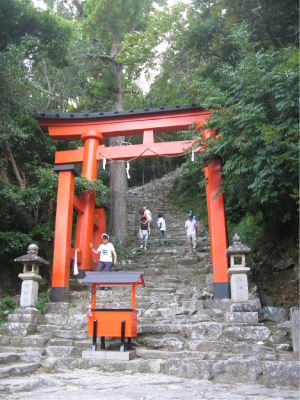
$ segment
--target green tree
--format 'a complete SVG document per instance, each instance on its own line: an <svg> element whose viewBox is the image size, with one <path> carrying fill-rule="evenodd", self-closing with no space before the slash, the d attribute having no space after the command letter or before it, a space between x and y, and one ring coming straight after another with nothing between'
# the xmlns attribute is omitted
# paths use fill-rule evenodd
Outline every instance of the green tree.
<svg viewBox="0 0 300 400"><path fill-rule="evenodd" d="M107 62L115 78L115 88L117 99L114 109L118 111L124 110L124 97L125 93L132 93L132 88L124 87L124 77L123 72L126 66L118 60L118 55L126 50L120 43L123 40L126 33L145 30L150 11L153 10L154 4L153 0L115 0L111 1L105 0L86 0L84 7L84 31L95 41L103 43L103 51L97 54L97 58L103 62ZM126 188L125 163L120 163L110 162L110 231L119 241L123 245L127 235L126 206ZM125 137L110 138L109 146L121 146L125 141ZM165 3L165 0L160 0L155 3L161 4ZM128 78L126 82L131 83ZM94 58L93 54L89 57Z"/></svg>
<svg viewBox="0 0 300 400"><path fill-rule="evenodd" d="M36 110L43 107L50 99L46 95L47 76L42 77L41 71L46 64L46 70L53 75L69 64L68 48L72 35L72 23L59 18L53 12L34 9L30 1L0 1L0 17L1 21L0 34L1 47L0 56L0 216L0 250L1 254L0 273L2 287L12 281L9 277L17 276L18 266L13 263L13 259L26 251L29 244L34 242L39 245L41 257L51 259L53 243L57 185L57 176L53 171L54 157L55 151L74 147L73 143L54 142L47 134L43 133L32 115ZM56 89L52 85L51 101L57 109L63 109L67 103L60 94L58 83ZM98 186L99 191L105 193L104 187ZM66 92L65 100L71 95ZM82 188L82 184L78 182L77 186ZM5 290L12 290L8 285Z"/></svg>
<svg viewBox="0 0 300 400"><path fill-rule="evenodd" d="M161 68L154 80L147 98L150 104L162 104L173 105L177 103L197 102L207 109L216 109L206 127L214 130L221 135L205 142L205 155L212 157L218 153L223 159L223 183L222 187L226 200L227 216L236 223L245 215L262 214L264 227L285 236L297 236L298 164L298 114L299 110L298 89L298 17L299 11L294 1L284 2L253 2L214 1L195 1L186 9L185 18L172 18L179 9L156 11L147 31L142 35L132 34L126 36L125 43L128 48L127 58L131 56L133 62L140 54L140 62L153 62L153 43L166 42L166 50L160 54ZM191 164L189 158L186 163L189 177L202 175L203 162ZM190 136L183 132L183 138L199 136L199 130Z"/></svg>
<svg viewBox="0 0 300 400"><path fill-rule="evenodd" d="M61 66L67 65L67 60L68 44L72 34L72 29L71 25L48 10L36 9L33 5L31 0L2 0L0 4L0 51L9 50L10 44L23 45L18 49L23 50L24 58L35 61L40 54L49 58L54 65Z"/></svg>
<svg viewBox="0 0 300 400"><path fill-rule="evenodd" d="M153 76L155 76L154 82L152 83L150 92L145 97L145 105L149 107L164 105L179 104L188 104L189 71L195 66L196 61L194 56L185 45L186 41L186 32L188 24L186 14L189 9L188 5L179 3L169 8L155 10L149 17L149 22L145 32L131 32L125 35L123 45L125 50L118 57L119 61L131 66L135 75L139 75L142 69L147 80L153 80Z"/></svg>
<svg viewBox="0 0 300 400"><path fill-rule="evenodd" d="M299 173L298 169L299 155L298 134L299 98L298 50L292 47L284 48L276 51L272 49L256 51L255 44L249 43L249 36L246 32L246 26L231 28L231 39L244 55L235 68L223 64L209 81L199 80L194 81L195 97L208 108L212 103L225 108L214 111L208 122L203 128L217 132L217 136L213 136L199 144L203 149L203 155L212 159L216 153L223 159L223 178L222 189L227 199L228 211L240 212L239 217L247 213L255 215L261 211L267 228L280 234L295 236L298 224L297 210ZM219 86L220 81L226 82L227 90L220 91ZM207 91L208 84L210 89L209 98Z"/></svg>
<svg viewBox="0 0 300 400"><path fill-rule="evenodd" d="M273 48L277 49L289 45L298 45L298 24L299 10L295 0L283 1L259 1L255 0L247 1L218 0L214 1L202 0L195 0L189 5L177 3L174 7L157 10L150 16L148 26L145 32L131 32L125 36L124 45L126 51L119 55L119 60L133 65L137 71L146 66L150 72L158 67L153 84L145 100L150 105L165 105L184 104L196 101L194 92L191 88L191 83L201 77L211 77L222 63L234 67L243 59L245 53L235 41L231 34L231 28L235 25L243 25L247 31L250 43L254 45L256 50ZM219 86L221 91L227 89L226 82L222 81ZM164 43L164 50L156 45Z"/></svg>

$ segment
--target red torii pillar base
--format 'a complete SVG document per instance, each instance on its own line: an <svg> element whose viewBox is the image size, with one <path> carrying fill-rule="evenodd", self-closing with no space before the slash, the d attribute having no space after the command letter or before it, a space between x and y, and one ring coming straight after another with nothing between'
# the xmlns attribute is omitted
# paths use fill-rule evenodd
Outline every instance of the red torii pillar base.
<svg viewBox="0 0 300 400"><path fill-rule="evenodd" d="M214 298L217 299L230 298L228 271L228 259L226 256L226 251L228 247L228 243L225 214L224 198L222 193L217 196L222 181L221 168L221 159L214 159L204 169L207 180L206 191L209 226L210 232L211 252L213 268L214 294Z"/></svg>

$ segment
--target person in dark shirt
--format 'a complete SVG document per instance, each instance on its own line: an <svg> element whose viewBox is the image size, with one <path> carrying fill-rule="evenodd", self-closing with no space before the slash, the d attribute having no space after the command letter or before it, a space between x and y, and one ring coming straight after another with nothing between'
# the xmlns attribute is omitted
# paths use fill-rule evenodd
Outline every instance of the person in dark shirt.
<svg viewBox="0 0 300 400"><path fill-rule="evenodd" d="M148 222L144 216L141 219L141 221L139 231L139 235L141 239L141 244L140 248L144 248L146 251L147 247L148 236L150 236L150 226ZM143 241L144 241L144 245L143 246Z"/></svg>

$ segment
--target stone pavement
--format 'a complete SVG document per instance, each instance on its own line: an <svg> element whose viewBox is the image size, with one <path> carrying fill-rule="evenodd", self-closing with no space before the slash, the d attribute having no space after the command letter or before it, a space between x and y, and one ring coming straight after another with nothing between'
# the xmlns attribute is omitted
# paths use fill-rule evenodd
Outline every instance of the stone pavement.
<svg viewBox="0 0 300 400"><path fill-rule="evenodd" d="M25 399L36 400L93 400L97 399L106 400L190 400L194 399L211 400L252 400L256 399L265 400L278 400L299 399L299 391L294 389L277 389L255 384L218 384L211 381L180 378L161 374L131 374L130 372L118 373L101 372L93 370L66 370L50 374L36 373L29 377L20 377L1 380L0 389L0 399L11 400Z"/></svg>

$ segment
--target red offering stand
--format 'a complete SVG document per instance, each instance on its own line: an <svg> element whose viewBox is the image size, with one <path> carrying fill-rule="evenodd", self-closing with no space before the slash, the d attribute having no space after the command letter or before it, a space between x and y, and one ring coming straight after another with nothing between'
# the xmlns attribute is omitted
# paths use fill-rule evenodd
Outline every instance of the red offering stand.
<svg viewBox="0 0 300 400"><path fill-rule="evenodd" d="M121 342L120 351L125 352L125 337L128 337L128 350L131 350L131 338L137 336L137 312L135 309L135 290L137 285L145 287L143 276L143 272L86 272L86 276L83 280L82 285L87 283L92 285L92 307L91 309L92 315L89 319L88 324L88 336L93 337L92 351L96 351L97 347L96 341L97 337L101 337L101 349L105 349L105 337L121 337ZM96 309L96 290L97 286L109 287L110 286L132 286L132 309Z"/></svg>

